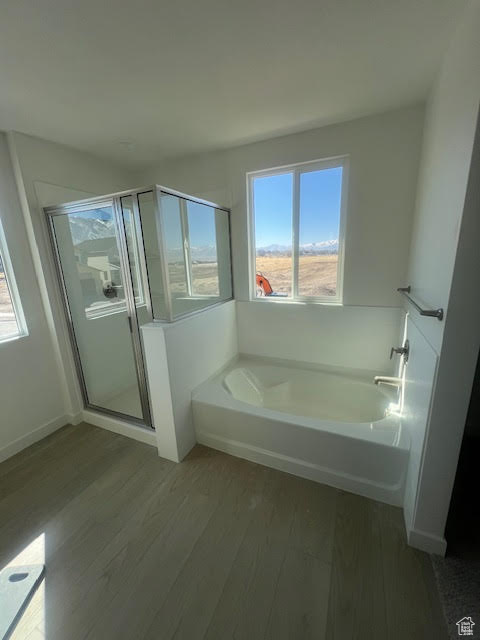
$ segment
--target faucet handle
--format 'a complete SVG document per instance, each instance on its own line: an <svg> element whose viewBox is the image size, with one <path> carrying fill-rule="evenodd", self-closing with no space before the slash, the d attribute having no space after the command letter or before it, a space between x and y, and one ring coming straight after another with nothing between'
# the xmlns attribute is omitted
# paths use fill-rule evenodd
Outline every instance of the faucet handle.
<svg viewBox="0 0 480 640"><path fill-rule="evenodd" d="M408 361L409 351L409 342L410 341L406 340L404 346L400 347L392 347L390 353L390 359L392 359L394 353L395 353L404 357L406 363Z"/></svg>

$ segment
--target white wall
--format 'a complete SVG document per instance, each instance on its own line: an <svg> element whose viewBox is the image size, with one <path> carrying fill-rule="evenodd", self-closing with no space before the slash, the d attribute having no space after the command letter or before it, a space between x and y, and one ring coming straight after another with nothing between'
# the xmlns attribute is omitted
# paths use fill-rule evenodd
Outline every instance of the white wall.
<svg viewBox="0 0 480 640"><path fill-rule="evenodd" d="M479 142L474 143L480 97L480 77L478 63L480 56L480 2L473 0L468 6L451 43L428 103L425 136L410 260L409 279L415 295L431 308L442 307L446 310L445 322L421 317L412 309L412 318L439 358L437 377L434 385L430 418L424 426L424 442L420 471L413 504L406 506L411 515L411 540L429 550L443 551L445 546L443 536L480 342L479 322L480 312L480 265L478 248L480 240L479 190L480 180ZM412 400L407 392L405 399L407 406Z"/></svg>
<svg viewBox="0 0 480 640"><path fill-rule="evenodd" d="M0 358L7 357L12 365L0 369L11 378L2 386L1 392L8 389L8 396L1 400L3 416L8 416L8 425L2 426L4 434L3 443L7 444L22 436L27 436L18 446L26 446L33 439L32 432L45 423L60 425L76 417L82 407L66 326L58 291L42 207L48 204L119 190L130 187L130 179L127 173L89 155L60 145L17 133L9 133L7 146L5 135L1 133L1 148L2 178L5 182L0 195L2 201L7 199L5 209L8 220L5 226L17 274L20 293L24 304L31 337L12 343L0 351ZM18 376L11 375L18 365ZM27 383L32 376L32 384Z"/></svg>
<svg viewBox="0 0 480 640"><path fill-rule="evenodd" d="M138 180L145 183L157 181L177 189L230 206L232 210L232 237L235 298L246 303L238 307L243 315L239 317L240 348L252 354L258 347L255 331L271 332L278 335L277 345L286 345L292 354L305 351L305 345L316 345L311 352L323 362L324 345L328 343L342 362L347 362L352 340L345 340L345 330L332 331L331 319L339 320L339 328L355 327L358 317L369 318L369 324L363 326L356 339L355 350L375 354L370 363L380 373L392 370L383 356L398 339L398 320L383 307L401 307L401 301L395 289L406 282L407 264L423 123L423 107L414 107L247 145L226 151L187 158L158 165L143 174ZM334 312L330 307L318 305L305 312L301 305L292 305L289 309L267 302L249 302L246 184L246 172L342 154L350 155L344 286L344 306ZM305 318L303 325L308 334L282 330L292 313L299 319ZM261 312L262 324L257 326L254 321ZM285 350L276 357L292 357ZM266 305L262 312L256 307L260 304ZM244 319L251 313L252 324ZM357 307L368 307L363 314Z"/></svg>
<svg viewBox="0 0 480 640"><path fill-rule="evenodd" d="M0 215L4 228L28 329L28 335L19 339L0 344L0 460L9 456L61 425L65 412L62 395L59 391L60 383L50 334L45 315L16 188L6 137L0 132Z"/></svg>
<svg viewBox="0 0 480 640"><path fill-rule="evenodd" d="M479 38L474 29L477 25L478 0L475 0L453 39L427 104L424 138L409 263L408 276L416 295L428 307L434 308L441 307L446 309L448 305L469 173L478 111L480 78L478 66ZM445 323L433 322L427 318L417 317L417 323L436 349L440 352Z"/></svg>
<svg viewBox="0 0 480 640"><path fill-rule="evenodd" d="M382 306L400 306L396 288L406 277L409 246L423 124L423 107L413 107L247 145L215 154L206 154L166 163L151 168L141 176L144 183L159 181L170 186L207 199L211 197L232 208L234 268L236 298L248 301L246 178L247 172L293 163L346 154L350 156L344 292L345 305Z"/></svg>
<svg viewBox="0 0 480 640"><path fill-rule="evenodd" d="M191 394L194 389L228 363L238 353L235 302L231 301L171 324L150 323L142 328L150 390L154 424L157 434L159 455L173 459L182 460L194 445L196 441L192 417ZM170 402L167 386L167 381L170 388Z"/></svg>
<svg viewBox="0 0 480 640"><path fill-rule="evenodd" d="M261 302L237 302L237 315L240 352L276 358L289 359L312 363L320 363L331 366L370 370L374 376L381 372L391 372L395 361L390 361L388 345L393 344L392 340L399 334L402 311L396 308L350 307L348 314L339 306L327 306L321 309L321 316L316 306L277 303L274 308Z"/></svg>

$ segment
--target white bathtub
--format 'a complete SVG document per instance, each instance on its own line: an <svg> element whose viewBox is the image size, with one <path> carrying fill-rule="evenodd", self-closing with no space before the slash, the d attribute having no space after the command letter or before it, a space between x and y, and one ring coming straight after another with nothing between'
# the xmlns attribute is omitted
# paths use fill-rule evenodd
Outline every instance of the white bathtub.
<svg viewBox="0 0 480 640"><path fill-rule="evenodd" d="M327 370L264 359L243 356L219 375L197 388L191 397L197 442L244 458L394 505L401 505L408 457L408 440L402 429L391 390L374 386L372 372Z"/></svg>

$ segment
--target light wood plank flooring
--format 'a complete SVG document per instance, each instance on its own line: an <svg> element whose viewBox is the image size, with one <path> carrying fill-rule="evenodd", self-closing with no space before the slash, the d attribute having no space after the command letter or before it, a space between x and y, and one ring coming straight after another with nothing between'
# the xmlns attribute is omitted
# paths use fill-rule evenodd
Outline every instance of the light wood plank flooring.
<svg viewBox="0 0 480 640"><path fill-rule="evenodd" d="M0 465L0 566L45 561L47 577L29 605L13 636L14 640L153 640L300 639L418 640L446 638L428 556L406 546L400 510L197 446L179 466L158 458L155 449L86 424L63 429Z"/></svg>

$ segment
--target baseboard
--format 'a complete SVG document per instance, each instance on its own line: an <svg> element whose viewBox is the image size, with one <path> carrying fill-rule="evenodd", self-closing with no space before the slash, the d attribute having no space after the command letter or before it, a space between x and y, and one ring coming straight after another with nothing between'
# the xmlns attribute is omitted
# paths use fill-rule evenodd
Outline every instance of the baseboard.
<svg viewBox="0 0 480 640"><path fill-rule="evenodd" d="M82 418L85 422L127 437L152 446L157 447L157 443L155 431L139 426L92 411L88 410L84 410L82 414Z"/></svg>
<svg viewBox="0 0 480 640"><path fill-rule="evenodd" d="M339 473L299 459L272 452L268 450L219 436L203 432L197 432L197 442L204 445L247 460L282 471L372 499L394 506L402 506L403 492L400 487L397 489L378 483L369 482L361 478Z"/></svg>
<svg viewBox="0 0 480 640"><path fill-rule="evenodd" d="M447 542L445 538L414 529L407 529L407 540L409 545L415 548L428 553L443 556L445 556L447 546Z"/></svg>
<svg viewBox="0 0 480 640"><path fill-rule="evenodd" d="M83 421L83 413L82 411L76 414L68 414L66 415L66 419L67 423L75 426L76 425Z"/></svg>
<svg viewBox="0 0 480 640"><path fill-rule="evenodd" d="M156 435L154 431L143 428L90 411L85 410L77 414L65 414L35 429L0 449L0 462L9 458L42 439L64 426L68 424L76 425L83 421L144 443L157 447Z"/></svg>
<svg viewBox="0 0 480 640"><path fill-rule="evenodd" d="M0 449L0 462L1 462L9 458L42 439L69 423L72 416L62 415L47 423L22 436L11 443Z"/></svg>

